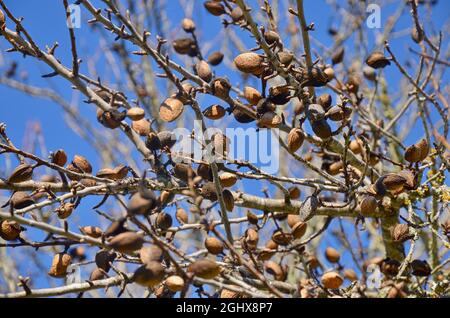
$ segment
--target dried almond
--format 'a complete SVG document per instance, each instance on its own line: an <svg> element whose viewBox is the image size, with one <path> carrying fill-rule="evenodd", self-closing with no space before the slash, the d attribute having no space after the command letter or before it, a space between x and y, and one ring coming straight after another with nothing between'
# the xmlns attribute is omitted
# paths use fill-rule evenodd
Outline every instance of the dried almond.
<svg viewBox="0 0 450 318"><path fill-rule="evenodd" d="M293 153L297 151L302 145L304 141L304 136L302 130L299 128L292 128L288 135L287 140L287 144L289 152Z"/></svg>
<svg viewBox="0 0 450 318"><path fill-rule="evenodd" d="M103 232L102 231L99 227L91 226L83 226L85 227L81 227L80 230L82 233L86 235L94 238L98 238L102 236Z"/></svg>
<svg viewBox="0 0 450 318"><path fill-rule="evenodd" d="M63 166L66 164L67 160L67 155L63 149L59 149L52 154L51 159L52 163L53 163L59 166Z"/></svg>
<svg viewBox="0 0 450 318"><path fill-rule="evenodd" d="M376 69L381 68L383 68L391 64L388 58L386 58L382 52L376 51L374 52L373 52L368 56L366 60L366 64L371 67Z"/></svg>
<svg viewBox="0 0 450 318"><path fill-rule="evenodd" d="M133 273L132 281L142 286L149 287L153 287L160 283L163 279L165 274L165 268L160 263L156 262L152 262L141 266Z"/></svg>
<svg viewBox="0 0 450 318"><path fill-rule="evenodd" d="M190 272L194 274L194 275L204 279L212 279L216 277L216 276L220 274L221 270L220 266L214 261L207 259L201 259L191 263L188 267L188 272Z"/></svg>
<svg viewBox="0 0 450 318"><path fill-rule="evenodd" d="M133 107L129 109L128 109L126 114L128 118L129 118L133 121L137 121L143 119L145 116L145 110L139 107Z"/></svg>
<svg viewBox="0 0 450 318"><path fill-rule="evenodd" d="M217 120L225 116L226 112L224 108L222 106L218 105L211 105L211 106L204 110L203 112L204 116L208 118L213 120Z"/></svg>
<svg viewBox="0 0 450 318"><path fill-rule="evenodd" d="M184 288L185 283L183 278L177 275L172 275L167 278L164 283L167 288L172 292L178 292L183 290Z"/></svg>
<svg viewBox="0 0 450 318"><path fill-rule="evenodd" d="M24 163L19 165L13 170L11 174L7 180L8 183L18 183L30 180L32 177L33 171L33 167L28 164Z"/></svg>
<svg viewBox="0 0 450 318"><path fill-rule="evenodd" d="M121 253L127 254L131 254L135 251L140 249L144 243L144 239L143 234L129 231L128 232L124 232L117 235L112 238L109 242L109 246L113 249Z"/></svg>
<svg viewBox="0 0 450 318"><path fill-rule="evenodd" d="M214 237L207 237L204 243L205 247L208 251L210 253L214 255L217 255L223 253L224 246L222 242L218 239Z"/></svg>
<svg viewBox="0 0 450 318"><path fill-rule="evenodd" d="M325 256L328 261L332 263L338 263L340 259L340 253L335 249L331 247L327 247L325 251Z"/></svg>
<svg viewBox="0 0 450 318"><path fill-rule="evenodd" d="M342 285L343 281L343 279L338 273L334 272L328 272L324 274L323 274L321 278L321 281L324 287L328 289L337 289Z"/></svg>
<svg viewBox="0 0 450 318"><path fill-rule="evenodd" d="M51 266L50 271L47 273L51 276L57 278L61 278L66 276L67 274L67 269L68 267L71 263L72 259L70 255L66 253L59 253L54 256Z"/></svg>
<svg viewBox="0 0 450 318"><path fill-rule="evenodd" d="M169 122L175 121L178 117L179 118L183 111L184 107L183 103L179 99L173 98L167 98L160 106L159 110L159 114L162 120Z"/></svg>
<svg viewBox="0 0 450 318"><path fill-rule="evenodd" d="M147 136L151 131L151 127L150 122L146 119L145 118L135 121L133 121L131 126L133 130L141 136Z"/></svg>
<svg viewBox="0 0 450 318"><path fill-rule="evenodd" d="M239 55L233 60L235 64L238 69L239 70L244 73L249 73L257 75L261 74L263 71L263 58L259 55L255 53L251 52L247 52Z"/></svg>
<svg viewBox="0 0 450 318"><path fill-rule="evenodd" d="M20 224L14 221L7 220L4 220L0 221L0 237L5 240L8 241L13 241L19 238L20 234L22 230Z"/></svg>

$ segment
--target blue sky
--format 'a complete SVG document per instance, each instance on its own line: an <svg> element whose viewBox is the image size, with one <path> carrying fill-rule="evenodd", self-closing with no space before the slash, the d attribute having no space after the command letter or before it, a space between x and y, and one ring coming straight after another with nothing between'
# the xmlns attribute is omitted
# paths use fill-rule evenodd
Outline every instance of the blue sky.
<svg viewBox="0 0 450 318"><path fill-rule="evenodd" d="M25 128L32 122L40 122L47 150L54 150L64 147L70 158L77 153L92 159L94 171L102 167L94 150L68 127L62 117L63 113L58 105L50 101L30 97L22 93L0 85L0 122L6 122L8 135L17 146L22 146ZM56 55L66 65L71 65L70 43L65 23L64 9L61 1L55 0L32 1L28 0L4 0L14 14L25 18L24 24L40 47L50 46L56 42L60 43ZM30 58L26 58L14 53L4 53L0 62L0 71L4 71L11 61L17 61L19 65L18 73L26 72L28 83L41 87L49 87L60 93L69 102L75 97L78 101L79 111L96 126L94 106L81 102L85 99L72 90L65 80L58 78L45 79L40 76L51 72L47 66ZM99 34L91 31L85 22L90 16L84 9L82 13L83 27L76 31L80 57L86 62L81 65L81 72L87 72L87 60L95 54L97 71L106 81L113 76L102 55L98 56ZM338 23L334 14L325 1L315 1L305 0L306 21L315 23L314 37L328 47L332 46L333 40L326 32L331 23ZM198 36L203 41L213 40L214 46L210 51L220 49L220 40L218 36L221 27L219 19L206 13L202 5L202 1L195 1L194 18L199 31ZM450 2L440 0L433 10L433 27L425 21L425 29L432 31L439 29L448 21ZM390 44L402 63L411 54L406 54L409 46L418 49L416 44L410 40L409 33ZM185 16L179 7L178 1L168 0L171 20L170 35L175 36L182 32L176 22ZM396 93L401 77L397 69L393 65L385 70L389 83L389 90ZM99 198L84 200L79 217L81 222L91 222L93 212L89 211L89 207L95 204ZM406 144L412 143L423 134L422 125L413 127L401 127L414 131L405 139ZM398 2L382 7L382 27L386 24L387 18L396 10ZM216 74L225 74L234 84L239 81L238 73L227 71L224 65L215 68ZM400 19L394 31L401 31L411 26L412 21L410 15L406 13ZM259 185L255 182L246 182L244 186L252 193L260 194ZM253 40L245 34L242 38L247 48L252 48L254 44ZM375 34L380 30L369 31L369 51L373 46ZM206 106L214 101L209 97L201 97L200 104ZM0 173L3 177L6 162L0 157ZM9 47L4 39L0 38L0 49L3 51ZM352 49L352 40L345 43L348 50ZM324 240L324 244L332 244L336 242ZM26 274L30 269L25 265L23 269ZM448 45L448 38L443 45L445 49ZM432 118L437 119L436 114L432 112ZM162 79L159 83L164 90ZM288 1L280 1L284 6ZM42 261L48 264L49 258ZM254 7L255 1L249 1ZM448 83L448 74L444 78ZM343 258L348 261L348 254ZM177 60L177 55L171 56ZM40 234L36 239L42 238ZM98 4L99 0L92 3Z"/></svg>

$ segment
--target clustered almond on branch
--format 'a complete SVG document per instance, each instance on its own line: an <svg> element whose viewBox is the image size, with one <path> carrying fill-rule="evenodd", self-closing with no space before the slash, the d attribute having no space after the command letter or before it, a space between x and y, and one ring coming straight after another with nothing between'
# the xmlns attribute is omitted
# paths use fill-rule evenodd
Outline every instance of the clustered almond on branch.
<svg viewBox="0 0 450 318"><path fill-rule="evenodd" d="M166 38L157 37L157 48L152 48L149 31L141 32L131 15L122 13L113 2L104 0L105 9L96 9L88 0L80 2L92 16L91 24L101 25L135 48L130 54L150 57L165 74L156 74L171 84L170 92L147 108L138 102L150 94L143 85L137 89L138 101L130 101L126 95L61 64L55 55L55 47L41 52L21 23L0 0L0 35L14 47L10 51L37 58L45 63L87 97L87 102L97 106L96 119L104 130L122 131L140 154L145 172L139 175L133 164L125 162L96 170L86 156L76 154L71 158L64 149L57 149L46 160L16 147L7 135L5 125L0 125L0 152L16 155L20 162L0 183L0 188L12 191L0 214L0 236L5 242L0 248L12 246L56 247L48 274L54 278L64 278L88 256L96 263L87 280L91 282L108 279L114 273L121 277L120 296L128 284L135 283L146 288L157 297L187 296L191 287L201 296L210 296L202 286L212 285L220 297L377 297L441 296L450 290L438 246L449 249L450 220L439 223L444 212L448 215L449 188L445 186L445 171L449 169L447 131L442 136L430 125L429 109L420 110L427 136L407 147L391 129L402 115L382 115L373 107L376 97L384 108L390 108L383 68L395 65L407 77L386 43L389 57L378 47L361 61L364 65L344 65L349 52L340 41L331 53L312 61L308 34L315 29L313 23L304 29L303 1L297 1L297 8L286 10L289 18L299 19L301 27L294 30L302 39L304 55L290 50L276 24L269 1L265 1L262 10L267 25L257 25L256 13L242 0L205 0L202 5L210 15L222 18L224 28L250 33L257 47L237 53L214 51L204 58L205 45L197 37L198 28L192 19L184 18L179 25L186 35L178 36L168 46ZM244 160L230 158L232 141L225 134L216 133L203 140L193 132L188 138L224 161L218 162L173 150L180 142L169 123L179 123L190 114L201 122L203 131L212 125L233 121L234 125L277 131L283 155L281 164L304 167L304 178L288 175L284 166L279 175L270 174ZM83 198L95 195L103 198L93 209L108 220L109 226L87 224L75 229L73 223ZM411 93L421 108L426 100L442 114L435 98L424 90L436 66L435 62L429 66L425 86L418 80L410 85L416 90ZM276 191L262 190L262 196L250 196L248 180L266 180ZM368 270L374 267L382 274L382 286L374 293L367 289ZM420 259L413 251L421 235L430 241L429 259ZM417 44L425 41L438 58L439 51L416 24L412 36ZM120 218L99 210L108 199L127 212ZM342 217L351 216L358 246L346 236ZM219 71L230 66L233 74L242 75L243 89L233 85L231 80ZM32 228L48 233L45 242L32 242L25 231ZM316 241L325 233L334 236L338 243L321 250ZM64 228L54 227L53 214L44 218L33 212L49 207ZM201 95L212 95L216 102L200 106ZM36 172L42 166L55 172L38 179ZM433 275L436 284L431 291L422 285ZM190 60L191 68L175 63L177 58ZM84 245L96 246L95 256L85 252ZM78 65L76 49L72 42L73 65ZM116 47L123 57L129 53L119 43ZM360 243L363 229L369 243ZM333 221L339 224L339 230L329 228ZM246 216L237 217L237 210L245 210ZM426 279L415 283L410 275ZM432 207L419 204L432 199ZM349 266L348 255L353 259L354 269ZM375 246L378 239L383 242L382 248ZM322 227L319 216L326 216ZM117 265L127 263L127 270Z"/></svg>

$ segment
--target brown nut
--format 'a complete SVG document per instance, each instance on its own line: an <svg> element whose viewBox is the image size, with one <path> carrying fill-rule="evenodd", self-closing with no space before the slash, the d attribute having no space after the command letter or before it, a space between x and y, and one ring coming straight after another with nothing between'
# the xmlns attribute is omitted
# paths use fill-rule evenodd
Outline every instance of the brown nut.
<svg viewBox="0 0 450 318"><path fill-rule="evenodd" d="M8 183L18 183L30 180L32 178L33 170L32 166L28 164L24 163L18 166L13 170L11 174L7 180Z"/></svg>
<svg viewBox="0 0 450 318"><path fill-rule="evenodd" d="M52 262L51 267L48 273L51 276L57 278L61 278L66 276L67 274L67 269L68 267L71 263L72 259L70 255L65 253L60 253L55 255Z"/></svg>
<svg viewBox="0 0 450 318"><path fill-rule="evenodd" d="M135 251L140 249L144 243L144 239L143 234L129 231L130 232L124 232L117 235L112 238L109 242L109 246L115 250L121 253L127 254L131 254Z"/></svg>
<svg viewBox="0 0 450 318"><path fill-rule="evenodd" d="M338 289L343 283L343 279L338 273L334 272L328 272L324 274L323 274L321 278L321 281L324 287L328 289Z"/></svg>
<svg viewBox="0 0 450 318"><path fill-rule="evenodd" d="M287 139L287 144L289 152L293 153L297 151L302 145L304 141L304 136L302 130L299 128L293 128L289 133Z"/></svg>
<svg viewBox="0 0 450 318"><path fill-rule="evenodd" d="M335 249L331 247L327 247L325 251L325 256L328 261L332 263L338 263L340 259L340 253Z"/></svg>
<svg viewBox="0 0 450 318"><path fill-rule="evenodd" d="M208 251L210 253L214 255L217 255L223 253L224 246L222 242L218 239L214 237L207 237L204 243L205 247Z"/></svg>
<svg viewBox="0 0 450 318"><path fill-rule="evenodd" d="M188 267L188 272L190 272L194 274L194 275L204 279L212 279L216 277L216 276L220 274L221 270L220 266L214 261L207 259L201 259L191 263Z"/></svg>
<svg viewBox="0 0 450 318"><path fill-rule="evenodd" d="M142 286L149 287L153 287L160 283L163 279L165 274L165 269L160 263L156 262L152 262L141 266L133 273L132 281Z"/></svg>

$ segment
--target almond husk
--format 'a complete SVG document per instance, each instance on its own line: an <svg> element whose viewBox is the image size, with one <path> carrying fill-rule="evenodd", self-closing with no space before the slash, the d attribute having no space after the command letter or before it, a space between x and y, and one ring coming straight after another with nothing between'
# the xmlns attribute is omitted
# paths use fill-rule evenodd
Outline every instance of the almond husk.
<svg viewBox="0 0 450 318"><path fill-rule="evenodd" d="M113 249L121 253L127 254L131 254L142 247L144 240L143 234L133 232L129 231L130 232L124 232L117 235L112 238L109 242L109 246Z"/></svg>
<svg viewBox="0 0 450 318"><path fill-rule="evenodd" d="M201 259L191 263L188 267L188 272L192 273L196 276L205 279L212 279L219 275L221 271L221 269L219 265L214 261L207 259Z"/></svg>
<svg viewBox="0 0 450 318"><path fill-rule="evenodd" d="M18 183L30 180L32 177L33 169L31 165L24 163L19 165L13 170L11 174L7 180L8 183Z"/></svg>

